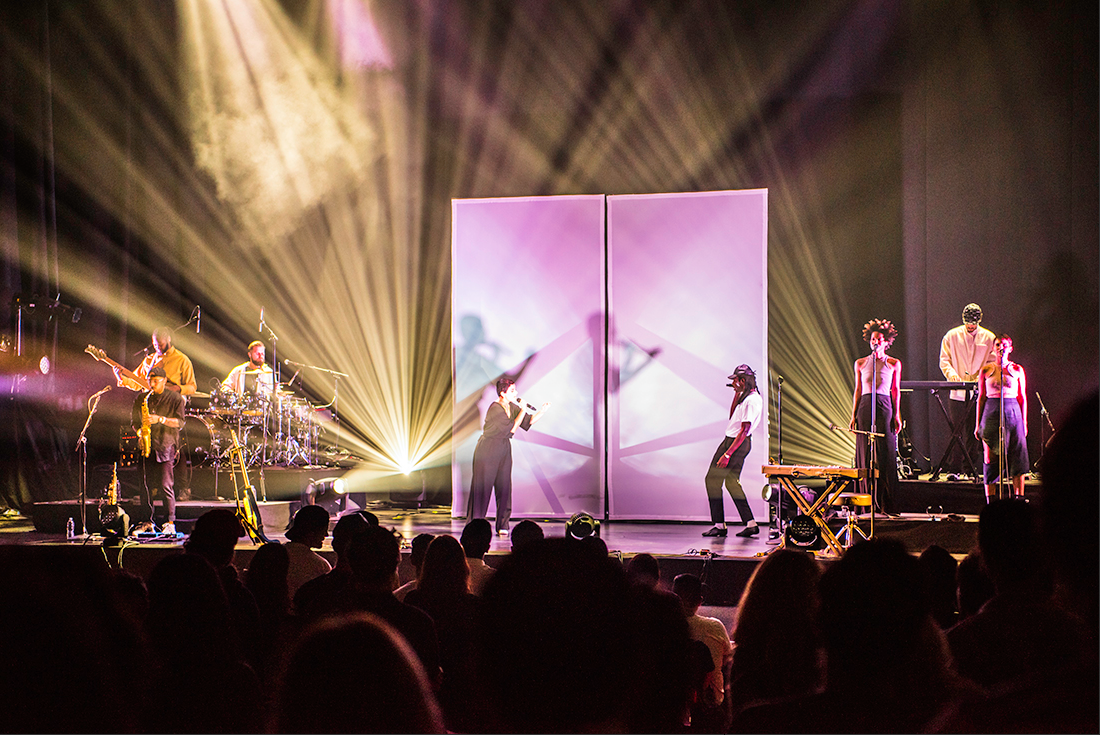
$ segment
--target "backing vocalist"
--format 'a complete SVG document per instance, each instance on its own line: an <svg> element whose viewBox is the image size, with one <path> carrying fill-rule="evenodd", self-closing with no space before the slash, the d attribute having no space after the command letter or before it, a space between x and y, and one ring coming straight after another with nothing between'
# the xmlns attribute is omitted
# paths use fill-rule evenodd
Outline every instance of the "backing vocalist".
<svg viewBox="0 0 1100 735"><path fill-rule="evenodd" d="M468 502L467 521L486 517L491 491L496 499L495 529L500 536L507 536L509 531L512 487L511 480L512 459L510 439L518 428L528 430L540 418L551 404L545 403L533 414L527 412L517 405L519 400L515 382L508 378L501 378L496 382L497 399L489 407L486 413L483 432L474 450L471 488Z"/></svg>

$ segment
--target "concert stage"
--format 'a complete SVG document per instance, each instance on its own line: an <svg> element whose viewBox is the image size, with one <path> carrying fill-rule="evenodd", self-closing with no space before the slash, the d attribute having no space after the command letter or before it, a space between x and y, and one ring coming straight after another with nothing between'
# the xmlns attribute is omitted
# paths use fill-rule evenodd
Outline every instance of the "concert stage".
<svg viewBox="0 0 1100 735"><path fill-rule="evenodd" d="M657 557L666 584L676 575L689 572L702 576L708 585L708 606L735 606L756 565L777 545L768 539L769 527L762 527L760 537L744 539L734 536L740 527L732 525L727 538L705 538L700 535L712 525L707 523L601 521L599 532L611 552L625 562L643 551ZM78 500L35 504L34 531L26 520L1 522L0 543L70 548L72 552L104 554L111 563L145 577L164 554L177 553L182 546L182 537L169 539L154 537L128 541L121 547L103 547L101 535L67 542L63 534L67 517L79 518ZM875 537L899 539L911 553L917 554L936 543L960 558L977 545L977 516L968 514L952 521L946 514L954 511L941 501L945 511L935 521L926 513L904 513L901 518L875 520ZM408 542L419 533L461 535L464 519L450 517L450 507L399 508L385 501L367 504L385 526L397 529ZM290 501L270 501L259 503L265 534L272 540L284 541L284 530L296 506ZM232 501L188 501L177 504L177 528L185 534L199 515L214 507L234 508ZM510 550L510 539L495 538L486 562L495 567ZM246 538L238 544L236 562L239 568L246 568L255 548ZM565 521L535 519L550 537L565 535ZM90 502L87 509L88 526L95 532L98 524L98 506ZM334 562L334 555L327 541L321 553ZM839 518L828 524L835 533L843 526ZM866 520L859 525L867 531Z"/></svg>

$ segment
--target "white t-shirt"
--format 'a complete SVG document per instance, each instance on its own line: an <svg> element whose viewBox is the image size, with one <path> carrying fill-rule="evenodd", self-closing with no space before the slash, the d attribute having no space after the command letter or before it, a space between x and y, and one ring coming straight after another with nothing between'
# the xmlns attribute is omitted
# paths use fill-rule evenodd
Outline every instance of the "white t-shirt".
<svg viewBox="0 0 1100 735"><path fill-rule="evenodd" d="M724 624L716 618L697 615L688 618L690 639L703 642L709 649L715 669L708 673L706 684L711 694L713 704L720 704L724 698L724 689L723 666L725 657L732 654L732 644Z"/></svg>
<svg viewBox="0 0 1100 735"><path fill-rule="evenodd" d="M730 437L736 437L743 422L750 422L750 436L754 433L761 420L763 402L759 391L748 394L734 410L726 429L726 435Z"/></svg>

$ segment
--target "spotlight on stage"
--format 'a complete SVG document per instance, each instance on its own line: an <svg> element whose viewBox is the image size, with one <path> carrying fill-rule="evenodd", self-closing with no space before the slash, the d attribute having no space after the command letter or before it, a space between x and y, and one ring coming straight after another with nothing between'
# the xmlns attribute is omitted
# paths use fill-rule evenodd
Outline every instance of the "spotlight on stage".
<svg viewBox="0 0 1100 735"><path fill-rule="evenodd" d="M302 505L319 505L327 509L331 515L335 515L346 508L347 500L346 492L347 484L341 477L330 477L316 480L311 479L302 495L301 501Z"/></svg>
<svg viewBox="0 0 1100 735"><path fill-rule="evenodd" d="M577 512L570 518L565 527L566 537L580 540L594 535L599 537L600 533L600 524L588 512Z"/></svg>
<svg viewBox="0 0 1100 735"><path fill-rule="evenodd" d="M786 543L791 547L808 550L819 550L824 548L824 542L819 528L812 518L803 514L799 514L789 522L786 531Z"/></svg>

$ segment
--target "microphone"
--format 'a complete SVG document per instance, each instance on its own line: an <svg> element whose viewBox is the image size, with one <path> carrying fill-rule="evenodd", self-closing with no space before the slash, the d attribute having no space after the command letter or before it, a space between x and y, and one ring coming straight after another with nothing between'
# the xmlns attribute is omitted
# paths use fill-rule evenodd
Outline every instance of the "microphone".
<svg viewBox="0 0 1100 735"><path fill-rule="evenodd" d="M265 308L261 307L260 318L259 323L258 330L262 335L264 323L264 309Z"/></svg>
<svg viewBox="0 0 1100 735"><path fill-rule="evenodd" d="M784 377L780 375L778 377L777 375L778 382L781 386L784 381Z"/></svg>
<svg viewBox="0 0 1100 735"><path fill-rule="evenodd" d="M828 422L828 426L830 430L837 431L841 430L841 427L832 422Z"/></svg>
<svg viewBox="0 0 1100 735"><path fill-rule="evenodd" d="M131 355L134 357L143 354L147 356L152 348L151 345L147 345Z"/></svg>
<svg viewBox="0 0 1100 735"><path fill-rule="evenodd" d="M196 334L199 334L201 330L201 305L196 305Z"/></svg>
<svg viewBox="0 0 1100 735"><path fill-rule="evenodd" d="M538 408L526 402L524 399L518 397L513 403L519 407L527 413L532 414L536 413L538 410Z"/></svg>

